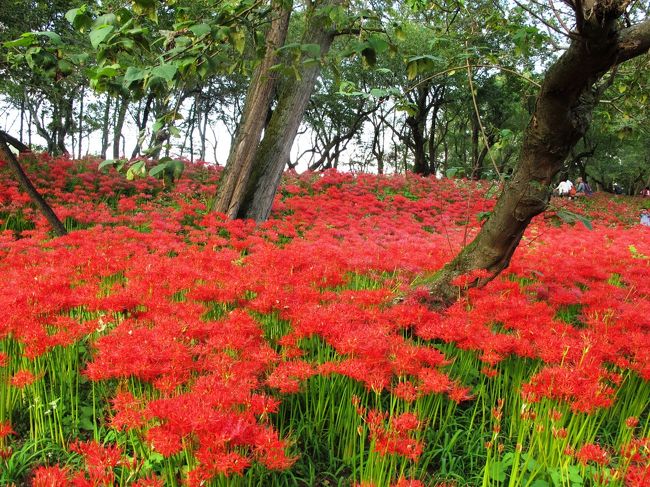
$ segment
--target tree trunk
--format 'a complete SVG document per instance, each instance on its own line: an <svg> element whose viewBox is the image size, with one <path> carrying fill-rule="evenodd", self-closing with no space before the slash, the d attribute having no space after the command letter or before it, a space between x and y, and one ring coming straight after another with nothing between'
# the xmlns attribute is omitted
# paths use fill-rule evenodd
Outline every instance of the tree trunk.
<svg viewBox="0 0 650 487"><path fill-rule="evenodd" d="M410 116L405 120L410 129L413 146L414 157L413 172L422 175L428 175L428 165L426 160L425 147L425 142L422 124L420 118L415 116Z"/></svg>
<svg viewBox="0 0 650 487"><path fill-rule="evenodd" d="M12 145L22 152L28 152L29 148L4 132L0 130L0 156L4 158L13 172L21 187L29 196L32 201L41 212L51 226L54 232L58 237L67 234L65 227L48 204L40 194L24 171L18 160L11 151L8 145Z"/></svg>
<svg viewBox="0 0 650 487"><path fill-rule="evenodd" d="M22 144L23 140L24 123L25 113L25 103L24 92L21 97L20 114L20 129L19 140Z"/></svg>
<svg viewBox="0 0 650 487"><path fill-rule="evenodd" d="M154 95L150 94L147 98L145 104L142 116L142 118L137 120L138 130L139 131L137 140L136 145L131 155L132 159L140 155L142 144L142 140L144 136L150 114L152 104L154 99Z"/></svg>
<svg viewBox="0 0 650 487"><path fill-rule="evenodd" d="M315 85L316 79L320 73L320 63L308 63L300 62L299 67L299 77L286 80L281 87L278 102L253 161L253 169L237 213L237 218L249 218L259 221L267 220L284 169L288 161L291 148ZM322 11L322 7L343 4L345 0L329 0L318 6L312 5L307 13L307 20L302 44L319 44L321 57L326 56L336 33L329 28L330 19Z"/></svg>
<svg viewBox="0 0 650 487"><path fill-rule="evenodd" d="M413 115L407 117L406 122L410 129L414 156L414 161L413 172L425 176L430 174L430 170L425 150L426 142L425 134L426 132L426 123L430 107L427 104L427 99L429 92L429 83L419 84L416 91L417 95L415 102L418 111Z"/></svg>
<svg viewBox="0 0 650 487"><path fill-rule="evenodd" d="M78 135L79 139L78 152L78 159L81 159L82 155L82 151L83 129L84 103L84 94L85 90L82 87L80 98L80 102L79 125L79 130Z"/></svg>
<svg viewBox="0 0 650 487"><path fill-rule="evenodd" d="M102 136L101 155L101 159L106 159L109 143L109 130L110 126L109 122L111 103L111 99L110 95L106 95L106 103L103 116L102 125Z"/></svg>
<svg viewBox="0 0 650 487"><path fill-rule="evenodd" d="M122 97L120 100L116 101L116 119L114 127L113 138L113 159L120 159L120 141L125 120L127 110L128 106L128 100L126 97Z"/></svg>
<svg viewBox="0 0 650 487"><path fill-rule="evenodd" d="M272 5L272 19L270 29L266 36L266 49L263 59L253 74L245 100L245 104L237 132L233 141L227 162L221 177L215 201L214 209L219 212L224 213L231 218L237 218L253 166L253 162L258 149L265 123L267 114L271 106L276 82L276 75L270 71L271 67L277 64L278 57L277 50L284 44L287 34L292 5L285 5L282 0L273 0Z"/></svg>
<svg viewBox="0 0 650 487"><path fill-rule="evenodd" d="M480 179L479 160L480 155L479 146L479 141L480 127L476 112L472 111L471 117L472 135L471 139L472 145L472 161L471 168L472 166L471 175L472 180L473 179ZM477 178L475 174L479 173L479 177Z"/></svg>
<svg viewBox="0 0 650 487"><path fill-rule="evenodd" d="M489 275L473 281L472 285L484 285L509 265L511 258L532 218L545 210L551 195L553 177L560 171L571 149L584 134L590 123L592 111L600 93L596 84L610 68L636 56L646 53L650 47L650 19L630 27L617 31L617 20L622 14L625 1L595 3L587 16L578 13L580 32L572 41L566 52L549 68L537 99L535 111L525 132L523 144L515 171L502 192L491 215L473 242L466 247L430 281L429 303L434 305L447 304L458 297L458 289L450 285L453 278L477 270L486 270Z"/></svg>

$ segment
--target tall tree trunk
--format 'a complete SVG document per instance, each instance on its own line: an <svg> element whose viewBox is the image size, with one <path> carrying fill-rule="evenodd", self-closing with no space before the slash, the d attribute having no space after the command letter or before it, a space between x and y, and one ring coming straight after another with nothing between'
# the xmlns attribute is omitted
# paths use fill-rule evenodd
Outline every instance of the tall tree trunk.
<svg viewBox="0 0 650 487"><path fill-rule="evenodd" d="M413 146L414 156L413 172L422 175L428 175L428 165L426 160L425 147L425 142L422 123L420 119L421 115L419 116L409 116L406 121L410 129Z"/></svg>
<svg viewBox="0 0 650 487"><path fill-rule="evenodd" d="M427 98L429 93L430 83L419 83L416 91L417 95L415 102L418 111L413 115L407 117L406 122L410 129L413 149L414 153L414 161L413 172L425 176L430 174L430 170L425 150L426 142L425 136L426 130L426 123L430 107L427 104Z"/></svg>
<svg viewBox="0 0 650 487"><path fill-rule="evenodd" d="M237 218L249 218L259 221L267 220L284 169L289 159L290 151L320 71L320 63L299 63L299 77L286 80L279 91L278 102L253 161L253 169L237 214ZM318 6L311 5L308 12L304 35L302 39L302 44L319 44L321 57L326 56L336 33L329 28L330 19L323 11L322 7L344 4L345 0L329 0Z"/></svg>
<svg viewBox="0 0 650 487"><path fill-rule="evenodd" d="M615 65L647 52L650 47L650 19L618 31L617 19L623 14L626 1L621 0L612 2L596 2L588 13L577 11L579 32L563 55L550 67L541 86L532 118L525 132L523 144L515 171L502 192L491 215L475 239L435 276L430 285L429 300L431 304L446 304L458 297L458 291L450 282L457 276L479 269L486 270L489 276L474 280L473 285L483 285L507 267L531 219L545 210L550 198L553 178L561 169L571 149L585 133L590 124L592 111L600 93L596 83Z"/></svg>
<svg viewBox="0 0 650 487"><path fill-rule="evenodd" d="M19 140L22 144L23 142L24 120L25 116L25 103L24 92L21 97L20 112L20 129Z"/></svg>
<svg viewBox="0 0 650 487"><path fill-rule="evenodd" d="M116 105L115 110L116 114L113 135L113 159L120 159L120 141L125 120L128 106L128 98L122 97L118 100L116 100Z"/></svg>
<svg viewBox="0 0 650 487"><path fill-rule="evenodd" d="M480 127L476 112L472 111L470 121L471 119L472 133L471 141L472 145L472 152L471 175L472 179L478 179L480 178L479 157L480 159L479 141ZM476 177L477 173L479 174L478 178Z"/></svg>
<svg viewBox="0 0 650 487"><path fill-rule="evenodd" d="M62 236L68 233L63 224L48 204L40 194L24 171L18 160L10 150L9 145L16 147L21 152L28 152L29 148L16 139L0 130L0 156L6 160L23 190L27 193L31 200L44 216L57 236Z"/></svg>
<svg viewBox="0 0 650 487"><path fill-rule="evenodd" d="M209 108L201 112L203 117L202 124L202 130L199 124L199 130L201 138L200 155L200 160L205 161L206 155L206 138L207 128L209 117ZM215 163L217 162L215 157ZM215 144L216 147L216 141Z"/></svg>
<svg viewBox="0 0 650 487"><path fill-rule="evenodd" d="M109 121L110 115L111 101L111 97L107 93L102 123L102 136L101 155L101 159L106 159L109 143L109 132L110 126Z"/></svg>
<svg viewBox="0 0 650 487"><path fill-rule="evenodd" d="M214 207L216 211L224 213L231 218L237 218L240 214L240 206L244 198L256 154L264 128L267 114L271 106L276 82L276 74L271 72L270 68L277 64L278 58L277 50L283 45L286 39L291 11L291 5L287 5L281 0L273 0L272 5L272 19L270 29L266 36L266 49L263 59L253 74L246 97L244 107L238 129L232 144L228 159L220 180Z"/></svg>
<svg viewBox="0 0 650 487"><path fill-rule="evenodd" d="M85 90L82 88L80 99L79 127L78 137L79 137L78 155L78 159L81 159L82 155L82 151L83 129L84 103L84 94Z"/></svg>
<svg viewBox="0 0 650 487"><path fill-rule="evenodd" d="M142 115L142 118L137 120L138 130L139 132L135 147L131 155L132 159L140 155L141 150L142 146L142 142L148 122L152 105L154 100L154 95L150 93L146 100L144 108Z"/></svg>
<svg viewBox="0 0 650 487"><path fill-rule="evenodd" d="M375 157L377 162L377 171L379 175L384 174L384 150L381 138L381 126L379 123L375 124L373 120L373 137L371 149L372 153Z"/></svg>

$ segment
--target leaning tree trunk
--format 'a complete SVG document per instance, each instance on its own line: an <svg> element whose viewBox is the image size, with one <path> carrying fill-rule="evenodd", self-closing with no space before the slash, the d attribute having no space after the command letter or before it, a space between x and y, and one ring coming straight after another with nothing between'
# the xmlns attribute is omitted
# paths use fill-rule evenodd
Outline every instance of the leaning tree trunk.
<svg viewBox="0 0 650 487"><path fill-rule="evenodd" d="M447 304L457 298L459 290L450 284L455 277L480 269L488 271L488 276L475 280L471 285L482 285L493 278L509 265L511 258L532 218L545 210L550 199L552 179L561 169L571 149L584 134L590 123L592 111L599 94L596 84L611 67L647 52L650 47L650 19L619 31L618 20L627 2L596 2L589 12L577 12L579 33L572 41L568 49L548 70L538 96L534 113L526 130L523 145L515 171L501 194L491 215L475 239L435 276L430 284L429 302L433 305Z"/></svg>
<svg viewBox="0 0 650 487"><path fill-rule="evenodd" d="M271 72L270 68L277 64L278 58L277 50L283 45L286 39L291 11L291 6L286 5L282 0L273 1L272 18L270 29L266 36L266 50L260 65L256 69L251 80L240 122L225 168L221 176L214 207L216 211L224 213L231 218L237 218L253 166L253 162L263 132L265 128L266 117L272 103L275 90L276 74Z"/></svg>
<svg viewBox="0 0 650 487"><path fill-rule="evenodd" d="M284 169L289 159L291 148L315 85L316 80L320 72L320 62L301 62L299 68L300 76L285 81L281 88L277 104L254 159L252 172L237 213L237 218L249 218L258 221L267 220ZM330 21L326 14L322 13L323 9L312 6L308 16L302 43L320 45L320 57L327 55L336 33L329 27ZM346 0L330 0L319 7L342 5Z"/></svg>
<svg viewBox="0 0 650 487"><path fill-rule="evenodd" d="M18 181L21 187L28 195L32 201L41 212L51 226L54 233L58 236L62 236L68 234L63 224L48 204L40 194L24 171L18 160L10 150L9 145L13 146L21 152L29 152L29 148L16 139L4 132L0 130L0 157L4 158Z"/></svg>

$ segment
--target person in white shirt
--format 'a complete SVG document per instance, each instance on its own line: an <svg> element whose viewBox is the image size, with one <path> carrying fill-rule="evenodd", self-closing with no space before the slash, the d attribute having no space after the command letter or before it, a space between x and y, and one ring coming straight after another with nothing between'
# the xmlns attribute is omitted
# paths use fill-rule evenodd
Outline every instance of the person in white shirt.
<svg viewBox="0 0 650 487"><path fill-rule="evenodd" d="M566 181L561 181L556 189L556 192L557 190L559 196L568 196L573 188L573 184L568 177Z"/></svg>

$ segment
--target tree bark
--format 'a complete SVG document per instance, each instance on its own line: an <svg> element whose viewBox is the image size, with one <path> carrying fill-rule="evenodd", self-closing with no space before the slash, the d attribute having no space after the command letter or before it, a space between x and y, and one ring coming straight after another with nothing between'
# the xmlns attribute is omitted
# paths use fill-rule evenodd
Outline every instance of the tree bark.
<svg viewBox="0 0 650 487"><path fill-rule="evenodd" d="M145 134L145 131L147 126L151 108L154 98L154 94L149 94L146 100L142 116L142 118L137 120L138 131L139 131L137 140L136 145L131 155L132 159L140 155L142 144L141 142Z"/></svg>
<svg viewBox="0 0 650 487"><path fill-rule="evenodd" d="M82 155L83 126L84 106L84 100L85 90L86 89L82 88L80 98L79 126L78 137L79 137L78 154L78 159L81 159Z"/></svg>
<svg viewBox="0 0 650 487"><path fill-rule="evenodd" d="M106 159L109 143L109 130L110 126L109 122L111 103L111 99L110 95L106 95L106 104L104 108L104 111L102 123L102 136L101 155L101 159Z"/></svg>
<svg viewBox="0 0 650 487"><path fill-rule="evenodd" d="M128 106L128 100L126 97L122 97L120 100L116 101L116 119L114 127L113 138L113 159L120 159L120 141L125 120L127 110Z"/></svg>
<svg viewBox="0 0 650 487"><path fill-rule="evenodd" d="M406 122L410 129L414 156L413 172L425 176L430 174L425 148L426 142L425 138L426 124L430 107L427 104L427 98L429 91L429 83L418 85L415 103L417 109L416 113L407 117Z"/></svg>
<svg viewBox="0 0 650 487"><path fill-rule="evenodd" d="M14 138L0 130L0 156L4 158L13 172L21 187L29 196L32 201L41 212L51 226L54 233L58 236L62 236L68 234L63 224L48 204L40 194L24 171L18 160L10 150L9 145L13 146L21 152L26 152L30 149Z"/></svg>
<svg viewBox="0 0 650 487"><path fill-rule="evenodd" d="M582 27L562 56L549 68L537 98L536 107L525 133L523 144L515 171L502 192L491 215L473 242L466 247L430 281L428 302L433 305L445 305L458 298L458 290L450 284L455 277L480 269L488 272L488 276L474 280L473 286L487 283L507 267L531 219L545 210L550 199L552 178L561 170L570 151L589 127L592 111L599 94L596 84L610 68L636 56L646 53L650 47L650 19L619 31L617 20L622 14L625 1L597 2L588 16L582 19Z"/></svg>
<svg viewBox="0 0 650 487"><path fill-rule="evenodd" d="M274 0L272 4L272 18L271 25L266 37L266 49L263 59L253 74L245 100L245 104L237 132L233 141L227 162L221 177L215 201L214 209L219 212L224 213L231 218L237 218L240 213L240 208L253 167L254 160L264 128L267 114L271 106L276 82L276 75L270 71L271 67L277 64L278 56L277 51L284 43L287 36L291 7L280 0Z"/></svg>
<svg viewBox="0 0 650 487"><path fill-rule="evenodd" d="M253 161L253 169L237 214L237 218L249 218L259 221L267 220L284 169L289 159L290 151L320 71L320 62L303 63L302 61L299 65L299 77L286 80L281 87L278 102ZM336 33L329 27L330 20L318 7L341 5L346 0L329 0L318 6L311 5L307 14L307 20L302 44L319 44L321 57L327 55Z"/></svg>

